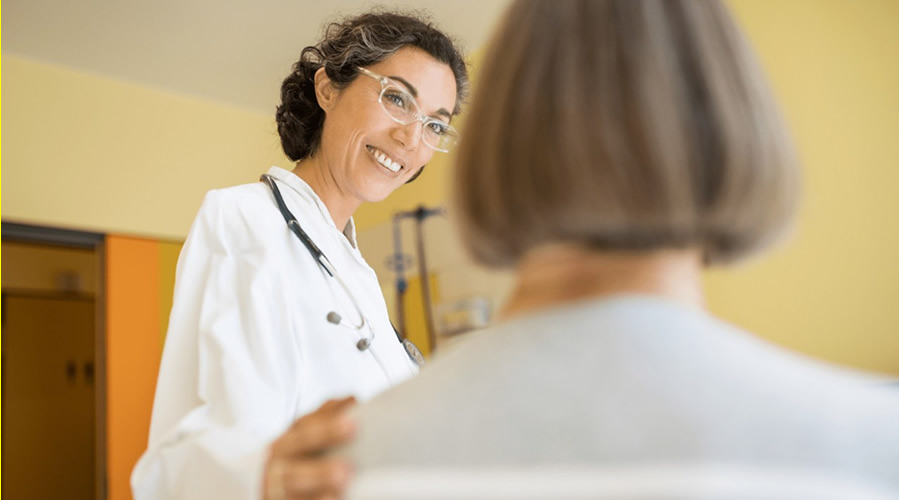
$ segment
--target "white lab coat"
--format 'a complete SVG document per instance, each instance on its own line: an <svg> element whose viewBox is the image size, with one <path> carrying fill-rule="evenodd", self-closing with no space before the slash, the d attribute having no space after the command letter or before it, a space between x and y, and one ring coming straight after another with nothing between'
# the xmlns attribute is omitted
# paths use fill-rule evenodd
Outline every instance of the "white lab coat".
<svg viewBox="0 0 899 500"><path fill-rule="evenodd" d="M330 260L351 291L373 329L374 339L370 348L360 353L355 342L371 335L327 322L326 317L332 310L347 318L355 314L340 285L323 271L297 237L288 228L267 185L261 182L209 192L192 226L178 262L173 306L156 389L148 447L132 473L131 483L135 499L196 499L239 500L260 498L262 470L269 446L297 417L314 410L330 398L352 395L363 401L418 372L394 333L375 273L364 260L356 246L353 221L343 233L334 224L324 204L306 183L287 171L273 166L268 173L276 178L285 202L308 234Z"/></svg>

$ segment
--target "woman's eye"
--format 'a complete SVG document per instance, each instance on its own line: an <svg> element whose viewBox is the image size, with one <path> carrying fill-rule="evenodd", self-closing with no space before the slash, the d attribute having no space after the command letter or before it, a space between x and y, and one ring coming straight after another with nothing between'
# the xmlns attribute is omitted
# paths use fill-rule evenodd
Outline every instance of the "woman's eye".
<svg viewBox="0 0 899 500"><path fill-rule="evenodd" d="M439 135L445 135L448 126L439 122L433 121L428 123L428 126L432 133Z"/></svg>
<svg viewBox="0 0 899 500"><path fill-rule="evenodd" d="M405 95L397 92L385 92L384 97L389 102L400 108L407 108L408 104L408 100Z"/></svg>

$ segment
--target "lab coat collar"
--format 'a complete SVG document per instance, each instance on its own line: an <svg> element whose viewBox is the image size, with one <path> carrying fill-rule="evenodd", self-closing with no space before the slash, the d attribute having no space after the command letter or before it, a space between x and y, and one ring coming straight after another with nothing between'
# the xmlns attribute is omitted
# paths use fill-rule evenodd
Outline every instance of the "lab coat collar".
<svg viewBox="0 0 899 500"><path fill-rule="evenodd" d="M306 182L296 175L291 172L276 166L272 166L267 173L286 184L300 195L311 200L319 210L323 218L336 230L340 231L354 250L358 249L356 238L356 233L354 220L351 216L342 231L339 230L334 222L329 210L317 194Z"/></svg>

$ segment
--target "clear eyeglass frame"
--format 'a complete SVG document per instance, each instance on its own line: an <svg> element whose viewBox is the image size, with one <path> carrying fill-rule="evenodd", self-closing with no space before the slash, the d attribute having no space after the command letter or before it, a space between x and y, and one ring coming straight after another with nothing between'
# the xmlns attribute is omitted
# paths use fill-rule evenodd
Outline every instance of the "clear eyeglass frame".
<svg viewBox="0 0 899 500"><path fill-rule="evenodd" d="M458 131L446 122L424 115L421 111L416 99L398 83L391 79L362 67L356 67L359 72L378 81L381 87L378 101L385 113L394 121L402 125L407 125L420 121L422 128L421 140L427 146L437 151L447 153L457 144L459 136Z"/></svg>

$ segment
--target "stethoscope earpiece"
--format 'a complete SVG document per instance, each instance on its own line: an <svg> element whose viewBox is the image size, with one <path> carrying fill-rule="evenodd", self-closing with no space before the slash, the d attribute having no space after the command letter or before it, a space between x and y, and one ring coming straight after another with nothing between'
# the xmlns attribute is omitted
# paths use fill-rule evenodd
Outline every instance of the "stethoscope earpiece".
<svg viewBox="0 0 899 500"><path fill-rule="evenodd" d="M371 338L360 338L356 344L357 349L360 351L365 351L370 347L371 343ZM327 314L326 318L328 322L335 325L339 325L342 319L340 315L333 311Z"/></svg>

